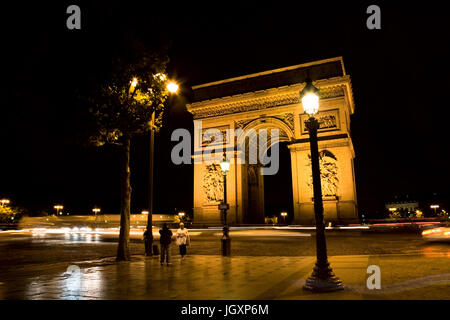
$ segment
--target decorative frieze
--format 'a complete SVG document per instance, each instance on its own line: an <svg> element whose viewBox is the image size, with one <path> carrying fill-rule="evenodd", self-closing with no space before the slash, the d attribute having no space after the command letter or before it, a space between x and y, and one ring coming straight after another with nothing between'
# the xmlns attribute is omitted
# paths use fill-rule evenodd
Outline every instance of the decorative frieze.
<svg viewBox="0 0 450 320"><path fill-rule="evenodd" d="M322 88L320 88L320 94L319 92L320 98L321 99L327 99L342 96L344 96L344 90L345 86L343 85L339 85L337 86L333 86Z"/></svg>
<svg viewBox="0 0 450 320"><path fill-rule="evenodd" d="M210 107L190 111L194 115L194 119L197 119L209 117L214 117L222 115L229 114L251 111L281 106L298 103L299 102L299 98L295 96L291 97L278 97L275 99L259 99L255 101L243 102L239 102L226 105L222 105L219 107Z"/></svg>
<svg viewBox="0 0 450 320"><path fill-rule="evenodd" d="M284 113L279 115L275 115L274 117L282 121L292 130L294 130L294 114L292 113ZM235 128L238 129L238 128L242 129L248 125L251 122L257 119L259 118L255 119L251 119L239 120L235 122Z"/></svg>
<svg viewBox="0 0 450 320"><path fill-rule="evenodd" d="M330 131L339 130L340 128L339 113L339 109L330 110L317 113L314 117L318 120L320 126L318 132ZM305 123L308 119L308 115L302 114L300 116L301 130L301 134L304 135L308 134L308 130Z"/></svg>
<svg viewBox="0 0 450 320"><path fill-rule="evenodd" d="M293 91L283 94L269 95L265 97L227 102L220 103L220 101L210 104L212 105L198 106L189 105L188 110L193 114L194 119L198 119L211 117L215 117L223 115L264 109L300 103L299 94L297 91ZM325 87L320 89L320 95L321 99L325 99L342 96L344 95L344 85L337 85L330 87Z"/></svg>

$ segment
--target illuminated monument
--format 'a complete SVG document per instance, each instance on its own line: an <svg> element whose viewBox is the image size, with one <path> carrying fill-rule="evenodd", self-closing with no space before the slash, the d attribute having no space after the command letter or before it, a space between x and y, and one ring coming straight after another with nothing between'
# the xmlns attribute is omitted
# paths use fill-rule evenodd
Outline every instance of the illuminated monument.
<svg viewBox="0 0 450 320"><path fill-rule="evenodd" d="M199 138L198 145L203 151L207 149L215 142L202 134L209 128L216 128L222 131L241 128L245 132L251 129L279 129L279 142L286 142L290 151L291 161L294 223L314 224L313 197L308 134L304 124L307 117L303 112L299 94L305 84L305 79L309 76L320 90L320 110L316 117L320 123L320 128L318 133L324 206L325 214L325 221L348 222L358 219L353 160L355 156L350 133L350 115L354 113L354 103L350 77L346 74L342 58L338 57L219 81L195 86L193 87L194 101L186 107L195 119L203 122L201 132L197 132ZM264 223L264 177L260 173L261 164L238 164L232 162L227 177L227 192L229 205L228 220L230 224L253 223ZM220 213L218 206L223 196L223 179L219 164L200 163L194 163L194 219L195 223L220 224ZM223 134L224 145L229 148L230 143ZM197 153L193 155L197 160L202 156ZM233 150L234 157L241 151ZM270 140L266 148L271 147ZM237 141L243 137L236 137Z"/></svg>

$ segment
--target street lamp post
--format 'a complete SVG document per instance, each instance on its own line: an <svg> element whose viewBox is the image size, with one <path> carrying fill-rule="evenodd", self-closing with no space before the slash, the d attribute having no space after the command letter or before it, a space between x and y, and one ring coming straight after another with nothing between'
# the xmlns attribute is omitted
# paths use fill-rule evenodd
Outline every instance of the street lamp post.
<svg viewBox="0 0 450 320"><path fill-rule="evenodd" d="M153 159L154 137L154 132L153 128L155 120L155 113L153 110L150 123L150 150L149 173L149 206L147 222L147 229L149 232L146 238L145 255L148 256L152 256L153 254L152 250L153 240L152 224L153 202L153 165L154 157ZM138 82L137 78L133 78L130 85L131 99L134 96ZM165 75L158 74L154 76L164 77L161 79L165 79Z"/></svg>
<svg viewBox="0 0 450 320"><path fill-rule="evenodd" d="M97 214L101 212L101 209L96 207L97 208L93 208L92 211L93 211L96 218L97 218Z"/></svg>
<svg viewBox="0 0 450 320"><path fill-rule="evenodd" d="M439 207L439 205L430 205L430 208L433 209L434 209L435 215L437 214L437 210Z"/></svg>
<svg viewBox="0 0 450 320"><path fill-rule="evenodd" d="M55 204L54 209L56 209L56 214L58 217L59 211L60 209L61 211L64 207L61 205L56 205Z"/></svg>
<svg viewBox="0 0 450 320"><path fill-rule="evenodd" d="M229 162L226 157L224 153L224 158L220 164L223 175L224 183L223 188L224 186L224 192L223 203L219 204L219 208L222 212L223 220L223 235L221 241L222 256L230 256L230 250L231 240L229 236L229 228L227 222L227 211L229 208L227 201L227 191L226 176L229 169Z"/></svg>
<svg viewBox="0 0 450 320"><path fill-rule="evenodd" d="M147 230L149 230L149 236L147 237L146 256L152 256L153 254L152 248L153 242L152 224L153 208L153 190L154 186L153 182L154 160L154 143L155 129L154 131L155 123L155 111L152 112L150 127L150 145L149 176L149 196L148 209ZM179 87L177 83L173 81L169 81L166 86L167 90L171 93L174 94L178 92ZM161 75L160 73L159 77L164 80L166 79L166 75Z"/></svg>
<svg viewBox="0 0 450 320"><path fill-rule="evenodd" d="M285 225L286 221L287 212L281 212L280 214L283 218L283 222Z"/></svg>
<svg viewBox="0 0 450 320"><path fill-rule="evenodd" d="M101 211L101 209L97 207L95 207L91 210L94 212L95 219L95 223L96 225L99 219L99 216L98 215Z"/></svg>
<svg viewBox="0 0 450 320"><path fill-rule="evenodd" d="M0 202L2 207L4 207L5 204L9 204L10 202L10 200L6 199L1 199Z"/></svg>
<svg viewBox="0 0 450 320"><path fill-rule="evenodd" d="M147 225L148 235L146 239L147 243L146 250L146 256L152 256L153 254L152 248L153 244L152 220L153 212L153 177L154 155L154 132L153 128L155 120L155 111L152 114L151 122L150 127L151 125L150 132L150 149L149 172L149 193L148 212Z"/></svg>
<svg viewBox="0 0 450 320"><path fill-rule="evenodd" d="M310 117L305 124L308 130L310 143L311 155L311 162L313 183L314 203L314 207L316 226L316 263L311 276L306 281L304 289L314 292L329 292L343 289L342 283L334 274L327 259L327 252L324 221L320 170L317 132L320 126L319 121L313 116L318 112L319 106L319 90L314 86L309 78L307 78L305 88L300 92L300 96L304 110Z"/></svg>

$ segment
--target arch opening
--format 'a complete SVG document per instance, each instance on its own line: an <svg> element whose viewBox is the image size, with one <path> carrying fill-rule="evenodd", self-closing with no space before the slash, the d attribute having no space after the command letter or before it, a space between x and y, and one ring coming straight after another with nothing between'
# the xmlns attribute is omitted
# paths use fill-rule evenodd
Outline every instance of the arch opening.
<svg viewBox="0 0 450 320"><path fill-rule="evenodd" d="M292 180L291 157L287 142L278 142L279 158L279 171L274 175L267 175L263 176L264 180L264 216L273 222L277 222L280 224L287 224L292 222L293 218L293 203ZM288 216L284 217L280 213L286 212ZM268 150L269 154L272 150L272 145ZM276 216L277 220L274 219Z"/></svg>

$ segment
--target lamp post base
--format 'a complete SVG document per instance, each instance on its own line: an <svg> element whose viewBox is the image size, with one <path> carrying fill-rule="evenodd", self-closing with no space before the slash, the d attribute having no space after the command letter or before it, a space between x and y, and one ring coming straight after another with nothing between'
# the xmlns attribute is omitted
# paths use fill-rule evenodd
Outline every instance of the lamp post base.
<svg viewBox="0 0 450 320"><path fill-rule="evenodd" d="M309 291L317 293L332 292L342 290L344 289L341 279L340 281L334 274L328 263L323 266L318 266L316 262L316 265L311 276L307 279L303 289Z"/></svg>
<svg viewBox="0 0 450 320"><path fill-rule="evenodd" d="M224 227L223 229L224 233L221 240L221 244L222 256L230 256L231 239L230 238L228 234L228 227Z"/></svg>
<svg viewBox="0 0 450 320"><path fill-rule="evenodd" d="M145 256L153 256L153 250L152 252L153 243L153 239L146 239L145 242Z"/></svg>
<svg viewBox="0 0 450 320"><path fill-rule="evenodd" d="M226 238L221 240L222 244L222 256L230 256L230 238Z"/></svg>

